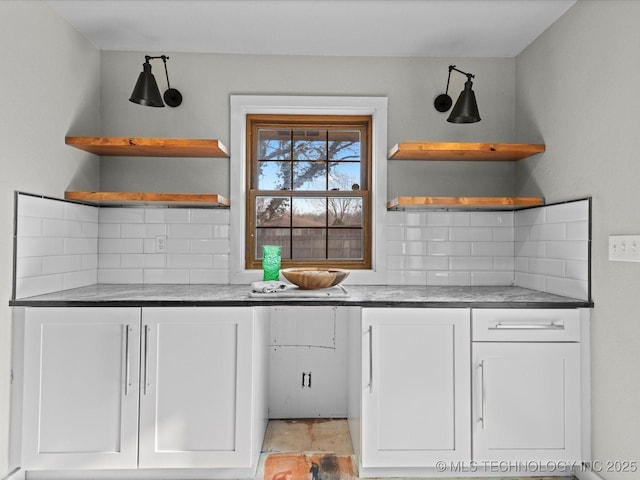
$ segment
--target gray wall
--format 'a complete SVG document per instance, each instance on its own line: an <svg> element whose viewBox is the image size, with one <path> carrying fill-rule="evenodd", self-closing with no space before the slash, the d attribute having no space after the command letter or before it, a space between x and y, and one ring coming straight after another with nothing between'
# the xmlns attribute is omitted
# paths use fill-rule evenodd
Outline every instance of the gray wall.
<svg viewBox="0 0 640 480"><path fill-rule="evenodd" d="M389 100L389 146L403 141L458 141L513 142L514 127L515 59L457 59L267 56L178 53L165 52L170 56L168 63L171 86L182 91L184 102L179 108L156 108L142 107L128 101L136 79L141 70L145 52L136 53L108 51L102 53L102 134L118 136L174 136L217 138L229 146L229 94L270 94L387 96ZM212 192L227 195L229 190L228 159L186 159L102 158L100 180L102 190ZM480 165L467 162L460 163L389 161L389 198L400 195L507 195L513 192L514 164L493 162ZM449 63L476 75L474 86L483 120L478 124L456 125L446 122L446 116L433 109L433 98L445 90ZM162 92L167 87L161 60L153 60L152 68ZM450 91L455 100L467 77L453 72Z"/></svg>
<svg viewBox="0 0 640 480"><path fill-rule="evenodd" d="M639 57L640 45L640 1L597 1L580 1L517 58L517 135L519 139L543 139L547 148L545 155L517 164L517 184L519 193L524 195L541 193L550 201L572 197L593 196L592 292L595 305L592 318L592 375L593 457L601 461L640 461L640 264L611 262L607 258L608 234L640 234L640 202L637 196L640 174L638 147L640 99L636 94L640 69ZM638 478L638 473L620 473L603 471L599 474L607 480Z"/></svg>
<svg viewBox="0 0 640 480"><path fill-rule="evenodd" d="M2 70L0 77L0 89L3 93L3 101L0 110L0 160L2 167L0 178L0 440L0 479L8 472L8 435L11 313L7 302L11 298L13 235L13 217L14 191L18 190L59 197L63 195L68 186L86 189L96 188L98 183L98 162L64 145L64 137L69 129L84 135L95 134L99 129L100 53L42 2L0 1L0 63Z"/></svg>

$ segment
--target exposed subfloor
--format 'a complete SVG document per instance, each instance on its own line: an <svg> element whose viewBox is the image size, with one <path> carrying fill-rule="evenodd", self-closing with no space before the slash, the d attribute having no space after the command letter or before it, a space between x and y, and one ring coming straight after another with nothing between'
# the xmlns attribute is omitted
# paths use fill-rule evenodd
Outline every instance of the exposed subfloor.
<svg viewBox="0 0 640 480"><path fill-rule="evenodd" d="M273 420L269 422L263 445L263 453L283 452L330 453L337 455L353 455L352 443L346 419L293 419L291 420Z"/></svg>
<svg viewBox="0 0 640 480"><path fill-rule="evenodd" d="M268 454L289 453L320 454L333 454L337 456L354 456L353 447L346 419L292 419L290 420L270 420L264 440L257 480L313 480L320 478L309 473L301 476L296 474L275 478L265 474L264 464ZM486 477L481 480L571 480L573 477L501 477L496 479ZM344 480L332 476L329 480ZM456 480L456 478L449 478L446 480ZM414 478L406 480L420 480ZM395 478L392 480L404 480ZM467 478L458 480L470 480Z"/></svg>

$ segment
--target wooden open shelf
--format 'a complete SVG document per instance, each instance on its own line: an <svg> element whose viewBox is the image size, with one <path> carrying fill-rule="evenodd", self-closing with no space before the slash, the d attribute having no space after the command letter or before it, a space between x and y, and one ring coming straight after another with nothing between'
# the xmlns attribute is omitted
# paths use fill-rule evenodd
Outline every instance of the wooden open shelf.
<svg viewBox="0 0 640 480"><path fill-rule="evenodd" d="M226 197L216 194L167 193L143 192L100 192L66 191L64 199L78 201L95 205L125 206L138 205L165 205L191 207L229 207L229 201Z"/></svg>
<svg viewBox="0 0 640 480"><path fill-rule="evenodd" d="M493 143L464 143L442 142L406 142L397 144L390 149L388 155L388 159L407 160L442 160L446 161L453 160L476 161L516 161L545 151L545 145L539 144L515 144Z"/></svg>
<svg viewBox="0 0 640 480"><path fill-rule="evenodd" d="M229 157L229 153L225 145L214 139L153 138L125 137L86 137L68 136L64 139L66 144L97 155L108 156L183 157Z"/></svg>
<svg viewBox="0 0 640 480"><path fill-rule="evenodd" d="M482 209L513 209L534 206L539 206L544 204L543 198L537 197L416 197L400 196L388 201L386 205L389 210L421 209L434 208L459 208Z"/></svg>

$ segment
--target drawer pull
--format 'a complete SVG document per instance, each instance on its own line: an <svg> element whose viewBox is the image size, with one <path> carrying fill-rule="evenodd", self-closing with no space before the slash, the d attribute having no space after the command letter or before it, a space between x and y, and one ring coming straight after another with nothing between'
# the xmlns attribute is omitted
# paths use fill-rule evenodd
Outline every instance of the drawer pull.
<svg viewBox="0 0 640 480"><path fill-rule="evenodd" d="M144 325L144 347L143 370L143 381L144 379L143 388L143 395L147 395L147 388L148 382L147 378L148 372L148 359L149 337L149 332L150 328L149 325Z"/></svg>
<svg viewBox="0 0 640 480"><path fill-rule="evenodd" d="M129 325L123 325L125 346L124 353L125 359L124 363L125 373L124 394L126 397L129 393L130 381L130 354L129 335L130 329Z"/></svg>
<svg viewBox="0 0 640 480"><path fill-rule="evenodd" d="M481 422L483 431L486 427L486 412L485 408L486 401L485 378L485 370L484 359L478 365L478 370L480 374L480 397L481 395L480 404L481 405L480 412L480 416L479 421Z"/></svg>
<svg viewBox="0 0 640 480"><path fill-rule="evenodd" d="M547 324L508 324L498 323L494 326L488 327L489 330L565 330L564 324L557 324L553 323Z"/></svg>
<svg viewBox="0 0 640 480"><path fill-rule="evenodd" d="M369 383L368 385L370 395L373 393L373 327L371 324L368 329L369 351Z"/></svg>

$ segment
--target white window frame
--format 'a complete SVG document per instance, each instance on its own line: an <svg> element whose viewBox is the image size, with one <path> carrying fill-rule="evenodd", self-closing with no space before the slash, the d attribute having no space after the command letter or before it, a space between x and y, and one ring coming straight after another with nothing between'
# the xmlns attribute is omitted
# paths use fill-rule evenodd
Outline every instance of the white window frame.
<svg viewBox="0 0 640 480"><path fill-rule="evenodd" d="M245 230L246 200L246 116L250 114L299 115L372 115L372 178L371 195L372 217L372 268L367 270L352 270L345 284L386 284L386 260L387 254L386 227L387 167L387 127L388 101L387 97L309 96L230 95L230 284L244 284L263 279L261 270L244 269L246 234Z"/></svg>

